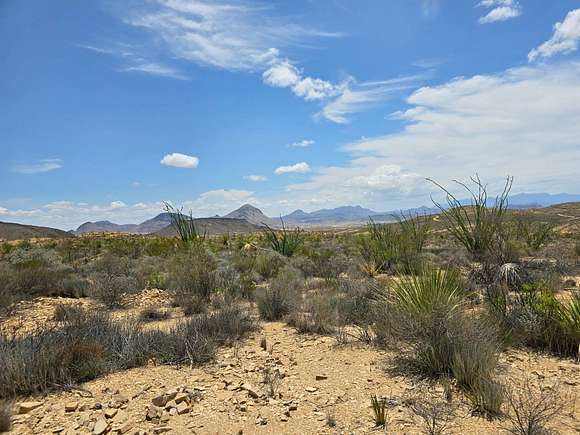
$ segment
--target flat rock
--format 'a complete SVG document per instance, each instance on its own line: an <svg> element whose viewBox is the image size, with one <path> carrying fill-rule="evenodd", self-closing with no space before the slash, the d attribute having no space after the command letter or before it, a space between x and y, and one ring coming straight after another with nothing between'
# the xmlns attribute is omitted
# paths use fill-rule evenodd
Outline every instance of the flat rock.
<svg viewBox="0 0 580 435"><path fill-rule="evenodd" d="M22 402L18 403L17 408L17 413L20 414L25 414L43 405L43 402L37 401L25 401L27 402Z"/></svg>
<svg viewBox="0 0 580 435"><path fill-rule="evenodd" d="M93 434L96 435L100 435L104 433L105 433L108 428L108 424L105 418L99 418L96 422L94 427L93 430Z"/></svg>

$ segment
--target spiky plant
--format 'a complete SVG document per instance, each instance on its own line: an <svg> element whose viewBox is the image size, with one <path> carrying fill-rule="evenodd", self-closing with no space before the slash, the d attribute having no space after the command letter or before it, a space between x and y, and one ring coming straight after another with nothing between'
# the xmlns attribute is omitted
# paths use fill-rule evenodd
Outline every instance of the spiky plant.
<svg viewBox="0 0 580 435"><path fill-rule="evenodd" d="M387 423L387 411L386 400L380 399L375 395L371 395L371 405L372 407L374 420L376 427L385 427Z"/></svg>
<svg viewBox="0 0 580 435"><path fill-rule="evenodd" d="M290 229L286 227L284 220L280 217L281 225L281 230L276 230L264 223L265 228L264 230L264 234L272 249L277 252L287 257L292 257L293 255L304 242L304 236L303 232L300 228Z"/></svg>
<svg viewBox="0 0 580 435"><path fill-rule="evenodd" d="M184 214L181 209L177 209L167 202L164 202L164 209L169 215L172 227L176 230L181 241L188 244L201 242L205 241L206 233L199 233L195 225L191 210L189 215Z"/></svg>
<svg viewBox="0 0 580 435"><path fill-rule="evenodd" d="M504 233L504 219L508 206L508 198L513 182L513 177L508 176L501 194L496 197L493 205L488 205L487 187L477 175L470 178L475 187L470 187L465 183L455 180L454 181L468 192L471 198L471 205L465 205L460 201L447 189L432 179L426 179L441 189L446 195L447 207L433 200L434 205L439 209L448 229L454 238L462 244L467 250L472 255L477 259L482 259L489 253Z"/></svg>

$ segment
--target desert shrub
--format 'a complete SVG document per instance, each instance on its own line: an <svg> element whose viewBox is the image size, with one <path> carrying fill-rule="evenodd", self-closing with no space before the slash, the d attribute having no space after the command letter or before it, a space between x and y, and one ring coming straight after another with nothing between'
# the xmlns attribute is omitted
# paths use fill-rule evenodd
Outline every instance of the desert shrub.
<svg viewBox="0 0 580 435"><path fill-rule="evenodd" d="M212 254L207 251L202 245L193 245L190 249L173 257L168 267L167 287L171 294L175 305L183 307L188 313L189 311L198 312L203 311L204 305L208 303L212 294L216 288L216 279L215 274L216 262Z"/></svg>
<svg viewBox="0 0 580 435"><path fill-rule="evenodd" d="M477 175L471 178L474 188L462 182L455 181L471 196L471 205L465 205L448 190L433 180L429 180L441 189L446 195L448 205L444 206L434 201L435 206L439 208L443 220L454 239L461 243L474 258L478 260L488 259L489 255L497 255L501 253L501 249L506 241L501 239L506 237L505 218L508 208L508 197L513 181L513 177L507 177L502 193L496 197L493 205L488 205L487 188Z"/></svg>
<svg viewBox="0 0 580 435"><path fill-rule="evenodd" d="M516 220L517 234L525 243L529 250L534 252L537 251L548 243L553 237L553 225L548 222L535 222L522 216L521 216Z"/></svg>
<svg viewBox="0 0 580 435"><path fill-rule="evenodd" d="M11 428L12 406L12 402L2 400L0 403L0 433L9 432Z"/></svg>
<svg viewBox="0 0 580 435"><path fill-rule="evenodd" d="M8 256L8 260L11 266L10 279L13 294L20 293L27 296L48 295L58 295L62 281L66 277L72 272L71 268L63 264L55 251L39 247L24 248L18 247L11 252Z"/></svg>
<svg viewBox="0 0 580 435"><path fill-rule="evenodd" d="M411 409L416 416L420 417L422 423L423 433L430 435L441 435L446 431L451 419L454 409L449 403L429 397L423 394L423 397L411 400Z"/></svg>
<svg viewBox="0 0 580 435"><path fill-rule="evenodd" d="M557 354L568 356L576 356L578 351L578 343L580 343L580 292L574 292L569 300L560 301L556 298L553 290L547 281L540 280L533 283L524 284L520 293L514 298L504 294L496 298L496 303L492 306L493 312L510 335L517 337L517 340L530 347L548 350Z"/></svg>
<svg viewBox="0 0 580 435"><path fill-rule="evenodd" d="M13 285L13 273L12 269L8 264L4 262L0 262L0 310L6 309L12 304L13 300L13 294L14 290Z"/></svg>
<svg viewBox="0 0 580 435"><path fill-rule="evenodd" d="M37 393L57 388L61 388L92 379L103 374L140 366L152 358L162 363L175 364L187 363L192 364L203 363L213 358L216 346L229 344L256 329L256 323L247 312L234 305L221 311L205 315L195 316L175 326L167 332L159 330L143 331L140 323L132 320L113 322L107 312L86 312L83 316L65 321L61 327L54 329L44 329L23 337L0 335L0 399Z"/></svg>
<svg viewBox="0 0 580 435"><path fill-rule="evenodd" d="M347 272L352 260L345 254L346 248L340 244L338 244L333 240L323 240L318 242L310 243L303 248L304 256L298 256L292 259L292 265L302 271L305 276L314 276L330 280L335 280L343 273Z"/></svg>
<svg viewBox="0 0 580 435"><path fill-rule="evenodd" d="M84 315L84 311L82 308L75 305L61 303L55 307L53 316L53 320L59 322L70 322L78 320Z"/></svg>
<svg viewBox="0 0 580 435"><path fill-rule="evenodd" d="M249 274L254 272L256 260L256 256L242 251L238 251L234 253L229 257L230 263L241 273Z"/></svg>
<svg viewBox="0 0 580 435"><path fill-rule="evenodd" d="M287 323L296 328L299 333L312 334L328 334L333 333L338 322L338 317L336 297L328 291L322 291L307 295L300 306L296 307L288 316Z"/></svg>
<svg viewBox="0 0 580 435"><path fill-rule="evenodd" d="M265 228L264 233L267 241L272 249L282 255L288 257L292 257L304 242L304 235L302 230L298 228L292 230L286 227L285 222L281 219L281 229L277 230L273 229L266 224L264 224Z"/></svg>
<svg viewBox="0 0 580 435"><path fill-rule="evenodd" d="M548 387L534 387L528 378L522 386L512 386L507 390L506 395L507 408L506 417L510 425L503 428L513 435L544 435L550 433L547 427L551 422L561 414L570 401L568 396L562 391L559 385Z"/></svg>
<svg viewBox="0 0 580 435"><path fill-rule="evenodd" d="M272 278L277 275L281 268L285 265L286 261L282 255L276 252L262 252L255 257L254 270L261 276L266 279Z"/></svg>
<svg viewBox="0 0 580 435"><path fill-rule="evenodd" d="M248 275L239 273L233 266L226 264L222 264L216 271L216 285L217 291L230 298L237 298L241 297L246 299L250 299L253 297L253 293L255 289L255 284Z"/></svg>
<svg viewBox="0 0 580 435"><path fill-rule="evenodd" d="M131 271L137 280L138 288L142 289L149 288L166 289L167 281L167 271L166 273L168 259L164 258L149 256L143 256L134 263Z"/></svg>
<svg viewBox="0 0 580 435"><path fill-rule="evenodd" d="M351 325L355 327L355 337L361 341L368 342L372 341L372 332L371 330L377 319L376 311L374 302L379 286L375 281L368 279L356 279L346 278L340 280L338 285L339 295L337 298L336 303L339 326L344 326Z"/></svg>
<svg viewBox="0 0 580 435"><path fill-rule="evenodd" d="M91 280L89 291L91 297L101 302L110 308L115 308L121 305L122 296L127 293L134 293L137 289L137 280L131 276L102 272L92 273L90 278Z"/></svg>
<svg viewBox="0 0 580 435"><path fill-rule="evenodd" d="M281 270L274 280L273 279L269 287L263 287L256 290L256 301L258 310L261 318L268 321L278 320L289 314L297 307L302 289L304 285L304 281L299 271L288 267Z"/></svg>
<svg viewBox="0 0 580 435"><path fill-rule="evenodd" d="M574 246L574 252L576 256L576 257L580 258L580 242L576 242Z"/></svg>
<svg viewBox="0 0 580 435"><path fill-rule="evenodd" d="M486 379L480 379L478 383L471 387L471 389L466 391L466 397L468 400L471 408L474 413L480 414L489 418L494 418L499 416L503 413L501 409L505 399L505 389L503 385L494 380L485 378Z"/></svg>
<svg viewBox="0 0 580 435"><path fill-rule="evenodd" d="M148 307L141 310L139 314L139 320L146 322L150 322L164 320L168 319L170 316L168 311L152 307Z"/></svg>
<svg viewBox="0 0 580 435"><path fill-rule="evenodd" d="M152 237L147 239L144 250L144 252L147 256L154 257L165 257L170 255L176 252L176 244L174 239L166 237Z"/></svg>

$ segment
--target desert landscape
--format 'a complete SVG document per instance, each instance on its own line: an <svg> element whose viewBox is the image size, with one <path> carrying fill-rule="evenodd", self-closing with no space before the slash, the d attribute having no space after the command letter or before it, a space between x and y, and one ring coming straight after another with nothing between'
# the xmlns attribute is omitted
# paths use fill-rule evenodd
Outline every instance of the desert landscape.
<svg viewBox="0 0 580 435"><path fill-rule="evenodd" d="M456 433L571 434L580 432L578 414L580 322L580 202L524 210L509 208L508 194L488 201L482 184L478 194L465 206L451 196L438 213L393 216L393 222L306 230L281 224L277 228L244 221L253 231L207 235L199 231L200 221L169 207L167 236L107 232L72 235L52 231L2 243L0 374L1 429L13 433L105 434L210 433L380 433L433 434ZM232 224L238 229L240 217L232 217Z"/></svg>

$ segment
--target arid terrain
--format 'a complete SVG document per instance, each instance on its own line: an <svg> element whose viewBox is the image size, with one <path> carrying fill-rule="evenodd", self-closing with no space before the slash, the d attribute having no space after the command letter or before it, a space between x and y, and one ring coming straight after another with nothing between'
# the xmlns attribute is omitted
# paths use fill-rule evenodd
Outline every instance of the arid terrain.
<svg viewBox="0 0 580 435"><path fill-rule="evenodd" d="M175 226L176 237L107 234L3 243L0 261L0 351L1 429L17 434L123 434L233 434L382 433L411 434L580 433L580 368L579 364L580 324L580 202L524 211L486 209L482 222L494 222L485 237L481 226L467 225L466 233L457 233L450 214L405 218L398 222L332 231L262 230L252 233L204 237ZM473 236L480 244L474 247L460 237ZM464 206L467 217L479 211Z"/></svg>

